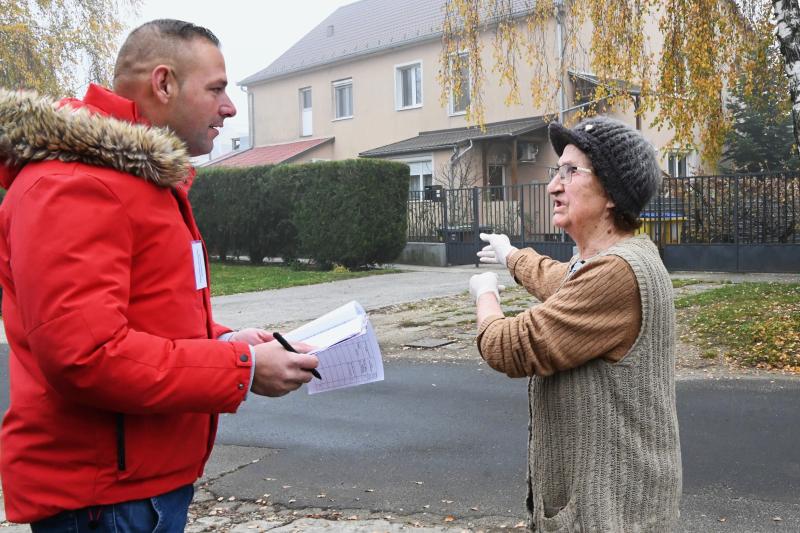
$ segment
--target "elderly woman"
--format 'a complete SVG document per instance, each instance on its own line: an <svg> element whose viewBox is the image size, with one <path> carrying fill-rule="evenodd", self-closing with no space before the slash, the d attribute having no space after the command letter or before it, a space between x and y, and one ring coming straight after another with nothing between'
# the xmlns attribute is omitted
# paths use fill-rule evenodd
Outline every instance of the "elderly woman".
<svg viewBox="0 0 800 533"><path fill-rule="evenodd" d="M505 264L514 279L542 302L515 317L505 318L500 306L496 273L489 272L471 277L470 289L477 302L478 350L491 367L512 377L529 376L530 419L527 505L531 530L553 532L666 532L674 528L678 519L682 477L674 380L674 312L671 282L656 247L646 235L635 235L640 212L659 186L661 174L654 149L637 131L616 120L597 116L568 129L555 122L549 126L550 142L559 156L558 167L552 169L548 190L553 202L553 224L563 229L577 244L577 254L565 264L527 249L514 249L506 235L481 235L489 243L479 254L481 261Z"/></svg>

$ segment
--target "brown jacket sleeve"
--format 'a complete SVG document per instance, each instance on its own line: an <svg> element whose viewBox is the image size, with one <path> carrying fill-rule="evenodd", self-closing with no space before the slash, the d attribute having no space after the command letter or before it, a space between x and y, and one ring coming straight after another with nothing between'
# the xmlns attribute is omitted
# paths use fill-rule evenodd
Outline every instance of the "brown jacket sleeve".
<svg viewBox="0 0 800 533"><path fill-rule="evenodd" d="M535 374L544 376L579 366L595 358L602 358L612 363L620 361L632 347L641 327L641 303L637 281L629 265L619 256L602 256L587 263L558 289L554 290L544 302L529 309L515 317L490 316L480 326L477 341L481 355L491 367L512 377L530 376ZM549 269L545 266L532 266L532 271L548 279L542 272ZM514 272L520 272L518 263Z"/></svg>
<svg viewBox="0 0 800 533"><path fill-rule="evenodd" d="M541 301L546 301L559 287L565 278L569 265L539 254L531 248L526 248L514 253L508 258L507 264L509 272L517 283L521 285L531 294Z"/></svg>

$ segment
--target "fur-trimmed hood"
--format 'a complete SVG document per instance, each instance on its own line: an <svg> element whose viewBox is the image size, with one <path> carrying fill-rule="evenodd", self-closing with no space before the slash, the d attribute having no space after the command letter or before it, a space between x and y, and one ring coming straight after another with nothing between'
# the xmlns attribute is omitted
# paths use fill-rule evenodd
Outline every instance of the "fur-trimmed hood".
<svg viewBox="0 0 800 533"><path fill-rule="evenodd" d="M8 189L21 168L27 163L55 159L67 162L79 162L91 165L111 168L137 176L164 187L173 186L188 177L190 170L188 155L184 143L167 129L136 124L95 113L84 107L75 108L72 102L66 106L31 92L13 92L0 89L0 185Z"/></svg>

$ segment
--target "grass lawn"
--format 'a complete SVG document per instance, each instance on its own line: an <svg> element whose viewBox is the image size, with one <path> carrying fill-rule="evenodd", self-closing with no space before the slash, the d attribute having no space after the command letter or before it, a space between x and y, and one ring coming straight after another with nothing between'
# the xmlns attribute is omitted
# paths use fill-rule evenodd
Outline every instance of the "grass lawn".
<svg viewBox="0 0 800 533"><path fill-rule="evenodd" d="M322 271L310 269L294 268L281 265L257 265L226 263L211 261L210 266L211 287L213 296L224 295L313 284L390 273L401 272L397 270L386 269L363 271L349 271L342 269L335 269L331 271Z"/></svg>
<svg viewBox="0 0 800 533"><path fill-rule="evenodd" d="M684 296L676 300L676 308L687 311L692 339L686 339L700 347L709 358L721 353L744 366L782 369L800 373L800 284L770 283L743 283L726 285L719 288L696 294Z"/></svg>

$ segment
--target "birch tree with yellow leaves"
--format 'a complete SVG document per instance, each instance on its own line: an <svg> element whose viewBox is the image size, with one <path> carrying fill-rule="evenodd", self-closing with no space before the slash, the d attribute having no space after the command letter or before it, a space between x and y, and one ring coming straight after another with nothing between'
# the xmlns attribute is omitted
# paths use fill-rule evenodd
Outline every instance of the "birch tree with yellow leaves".
<svg viewBox="0 0 800 533"><path fill-rule="evenodd" d="M773 0L775 33L777 37L781 52L784 58L784 70L788 81L791 100L795 142L795 147L800 147L800 3L796 0Z"/></svg>
<svg viewBox="0 0 800 533"><path fill-rule="evenodd" d="M452 93L469 95L468 121L482 125L485 105L482 97L489 67L507 89L506 106L526 98L552 118L570 121L604 110L635 104L635 112L657 128L669 128L673 134L671 149L698 149L703 161L713 166L718 162L731 119L725 105L725 90L754 66L752 49L773 33L772 0L446 0L439 76L444 95ZM596 83L586 102L575 105L566 98L573 72L588 72ZM518 74L524 61L532 72L529 86L521 87ZM491 65L485 64L484 46L491 46ZM469 77L456 75L467 67Z"/></svg>
<svg viewBox="0 0 800 533"><path fill-rule="evenodd" d="M141 0L0 0L0 86L9 89L29 89L53 96L76 95L89 81L107 85L111 82L113 63L118 46L117 39L124 27L121 21L125 13L135 12Z"/></svg>

